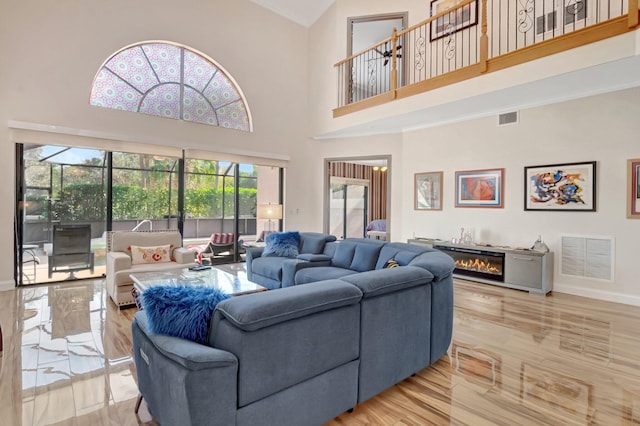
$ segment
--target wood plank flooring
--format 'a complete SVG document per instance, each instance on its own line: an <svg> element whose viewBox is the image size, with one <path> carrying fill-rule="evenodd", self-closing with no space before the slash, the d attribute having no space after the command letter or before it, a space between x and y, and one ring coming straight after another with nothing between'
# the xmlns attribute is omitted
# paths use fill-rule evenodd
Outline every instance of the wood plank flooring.
<svg viewBox="0 0 640 426"><path fill-rule="evenodd" d="M557 293L546 297L456 279L454 333L449 353L432 366L333 420L327 425L404 425L623 425L640 424L640 308ZM135 368L132 358L130 325L135 308L118 310L107 297L103 281L97 280L28 287L0 293L0 321L4 343L0 358L0 425L116 425L155 424L144 404L138 417L133 412L137 392Z"/></svg>

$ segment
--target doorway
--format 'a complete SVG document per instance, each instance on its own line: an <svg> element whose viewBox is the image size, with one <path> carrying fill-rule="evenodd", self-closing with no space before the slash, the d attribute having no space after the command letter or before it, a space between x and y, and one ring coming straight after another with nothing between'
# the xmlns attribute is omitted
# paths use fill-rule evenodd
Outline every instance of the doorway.
<svg viewBox="0 0 640 426"><path fill-rule="evenodd" d="M390 87L391 67L390 58L391 44L387 43L375 50L373 57L368 55L364 61L357 60L352 62L352 66L349 85L350 89L349 99L354 102L389 91ZM348 48L347 57L360 52L378 43L392 35L394 28L399 32L407 27L408 13L402 13L395 13L348 18L348 37L347 44ZM403 39L398 39L397 55L398 59L397 64L398 78L397 87L402 87L405 80L405 65L406 55L402 55Z"/></svg>
<svg viewBox="0 0 640 426"><path fill-rule="evenodd" d="M389 220L390 204L390 177L391 157L387 156L365 157L335 158L325 160L324 230L340 239L347 238L361 237L389 240L389 229L387 225Z"/></svg>

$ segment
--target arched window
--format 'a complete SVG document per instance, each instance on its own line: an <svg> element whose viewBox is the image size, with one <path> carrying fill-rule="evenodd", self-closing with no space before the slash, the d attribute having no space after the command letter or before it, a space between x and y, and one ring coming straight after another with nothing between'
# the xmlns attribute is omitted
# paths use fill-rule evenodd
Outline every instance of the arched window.
<svg viewBox="0 0 640 426"><path fill-rule="evenodd" d="M94 79L90 100L91 105L136 112L246 131L252 131L251 115L242 91L228 73L212 59L201 53L189 48L168 42L154 42L138 43L124 48L112 55L101 67Z"/></svg>

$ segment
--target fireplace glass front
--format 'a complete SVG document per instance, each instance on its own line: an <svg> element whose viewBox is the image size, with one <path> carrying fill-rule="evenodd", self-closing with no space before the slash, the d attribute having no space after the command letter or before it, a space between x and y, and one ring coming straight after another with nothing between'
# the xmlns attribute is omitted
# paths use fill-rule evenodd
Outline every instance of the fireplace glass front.
<svg viewBox="0 0 640 426"><path fill-rule="evenodd" d="M455 263L455 268L454 273L458 275L464 275L499 282L504 282L504 269L505 255L504 253L482 250L434 245L433 247L447 254L452 257Z"/></svg>

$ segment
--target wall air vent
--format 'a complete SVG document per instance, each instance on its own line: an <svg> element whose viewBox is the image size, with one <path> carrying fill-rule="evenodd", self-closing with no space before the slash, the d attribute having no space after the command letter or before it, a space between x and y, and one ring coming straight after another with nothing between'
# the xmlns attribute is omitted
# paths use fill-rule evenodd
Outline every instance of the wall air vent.
<svg viewBox="0 0 640 426"><path fill-rule="evenodd" d="M511 124L518 123L519 116L518 111L513 111L515 112L504 113L499 115L498 118L498 125L501 126Z"/></svg>
<svg viewBox="0 0 640 426"><path fill-rule="evenodd" d="M566 235L561 235L562 252L561 250L560 275L584 278L607 281L612 282L614 278L614 252L615 242L613 237L601 237Z"/></svg>

